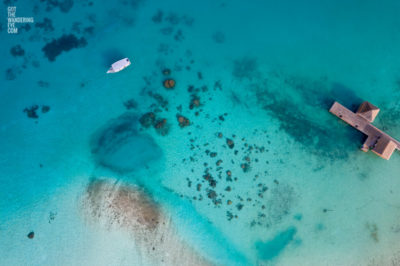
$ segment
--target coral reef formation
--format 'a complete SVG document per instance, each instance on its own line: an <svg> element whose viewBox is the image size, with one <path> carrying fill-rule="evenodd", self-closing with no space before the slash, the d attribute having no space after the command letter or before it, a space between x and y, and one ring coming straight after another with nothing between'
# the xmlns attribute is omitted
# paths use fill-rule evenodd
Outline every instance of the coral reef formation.
<svg viewBox="0 0 400 266"><path fill-rule="evenodd" d="M171 79L166 79L163 83L163 84L166 89L168 89L172 90L175 86L175 80Z"/></svg>
<svg viewBox="0 0 400 266"><path fill-rule="evenodd" d="M55 61L56 58L63 52L69 51L75 48L80 48L84 47L88 44L87 43L86 39L82 37L78 39L75 35L71 34L67 35L63 35L59 38L58 39L54 39L43 47L42 50L49 61Z"/></svg>

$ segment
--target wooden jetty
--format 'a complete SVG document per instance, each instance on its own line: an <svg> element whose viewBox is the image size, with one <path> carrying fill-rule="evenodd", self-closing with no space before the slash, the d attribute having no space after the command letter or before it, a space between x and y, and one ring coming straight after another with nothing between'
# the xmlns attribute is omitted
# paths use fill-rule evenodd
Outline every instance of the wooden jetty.
<svg viewBox="0 0 400 266"><path fill-rule="evenodd" d="M339 103L335 101L329 111L353 127L365 134L367 138L363 145L361 149L365 152L370 150L379 156L387 160L389 160L392 154L396 149L400 151L400 142L391 137L387 134L382 131L371 124L379 113L380 109L368 102L363 102L358 109L356 113L351 111Z"/></svg>

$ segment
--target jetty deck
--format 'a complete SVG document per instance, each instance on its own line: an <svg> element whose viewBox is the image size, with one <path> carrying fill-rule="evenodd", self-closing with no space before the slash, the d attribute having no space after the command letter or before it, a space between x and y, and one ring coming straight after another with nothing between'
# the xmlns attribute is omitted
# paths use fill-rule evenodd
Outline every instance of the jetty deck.
<svg viewBox="0 0 400 266"><path fill-rule="evenodd" d="M379 109L368 102L364 102L360 107L356 113L353 112L336 101L332 106L329 111L353 127L365 134L367 138L363 145L361 149L366 152L370 150L377 154L379 156L387 160L389 160L392 154L396 149L400 151L400 142L390 136L382 131L371 124L375 118L379 111Z"/></svg>

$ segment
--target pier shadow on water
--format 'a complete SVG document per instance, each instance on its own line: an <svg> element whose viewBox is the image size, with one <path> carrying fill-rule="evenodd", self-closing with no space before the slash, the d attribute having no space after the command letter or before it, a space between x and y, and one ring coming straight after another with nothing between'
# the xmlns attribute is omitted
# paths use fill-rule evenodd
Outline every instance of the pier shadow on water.
<svg viewBox="0 0 400 266"><path fill-rule="evenodd" d="M356 109L362 101L351 89L339 83L322 80L316 80L300 77L290 77L279 77L281 82L271 82L267 79L252 84L252 89L256 94L257 101L266 112L274 118L279 120L280 124L280 128L297 142L303 145L305 149L308 153L327 158L331 161L342 159L347 159L351 151L359 148L365 138L363 134L343 124L328 112L332 104L336 101L340 102L351 109ZM284 90L281 86L285 86Z"/></svg>

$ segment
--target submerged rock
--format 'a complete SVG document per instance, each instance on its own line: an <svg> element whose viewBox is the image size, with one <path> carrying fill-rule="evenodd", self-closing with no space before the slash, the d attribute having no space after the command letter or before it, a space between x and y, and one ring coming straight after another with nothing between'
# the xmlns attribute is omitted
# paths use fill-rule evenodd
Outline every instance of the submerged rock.
<svg viewBox="0 0 400 266"><path fill-rule="evenodd" d="M196 108L200 106L200 97L196 95L192 95L192 97L189 105L189 109L191 109Z"/></svg>
<svg viewBox="0 0 400 266"><path fill-rule="evenodd" d="M249 164L247 163L243 163L242 162L241 167L243 171L244 173L245 171L245 173L250 171L250 169L251 169Z"/></svg>
<svg viewBox="0 0 400 266"><path fill-rule="evenodd" d="M175 89L174 88L176 83L175 80L171 79L166 79L163 83L164 87L169 90Z"/></svg>
<svg viewBox="0 0 400 266"><path fill-rule="evenodd" d="M31 232L27 234L27 236L29 239L33 239L35 235L35 234L32 230Z"/></svg>
<svg viewBox="0 0 400 266"><path fill-rule="evenodd" d="M43 112L41 113L46 113L50 111L50 106L44 105L43 105L41 111Z"/></svg>
<svg viewBox="0 0 400 266"><path fill-rule="evenodd" d="M155 128L157 133L163 136L166 136L169 132L169 125L167 124L167 120L164 118L160 118L162 119L159 119L155 122L154 127Z"/></svg>
<svg viewBox="0 0 400 266"><path fill-rule="evenodd" d="M180 127L182 128L186 127L190 125L190 123L189 119L181 115L177 114L176 116Z"/></svg>
<svg viewBox="0 0 400 266"><path fill-rule="evenodd" d="M234 147L234 143L232 139L227 138L226 141L227 144L230 149L233 149Z"/></svg>

